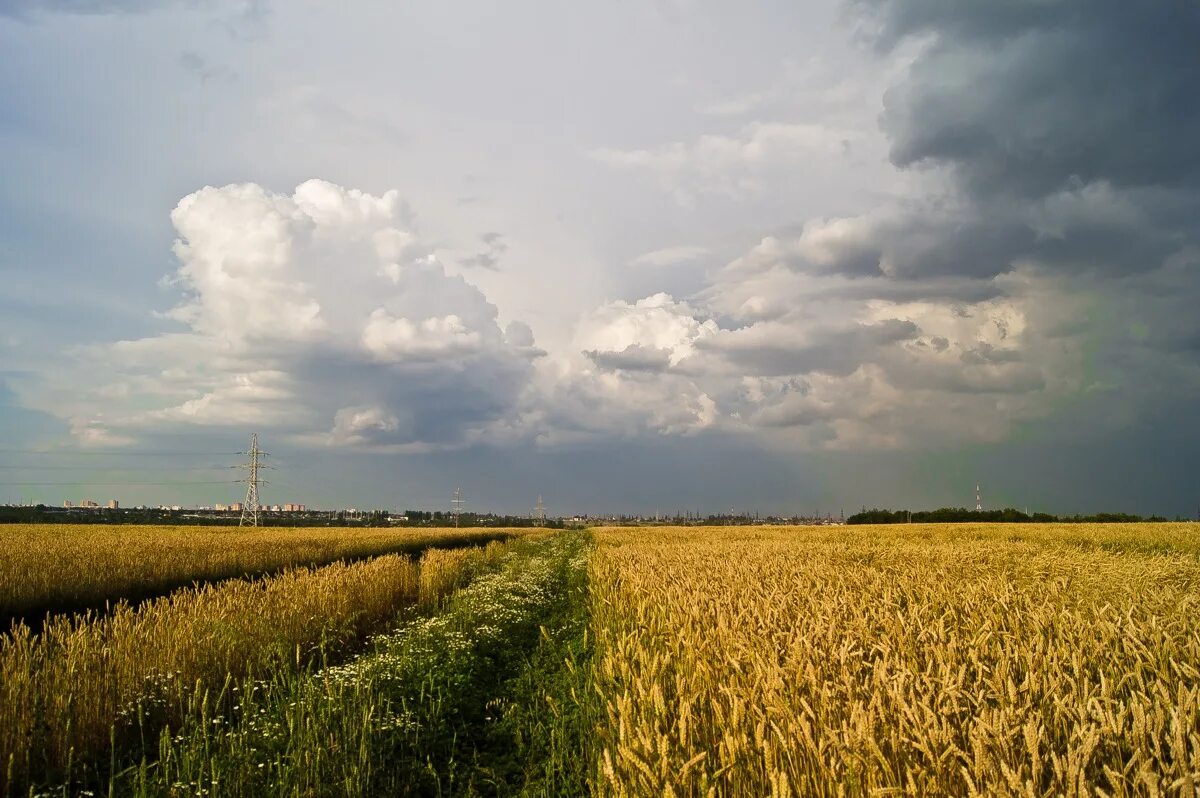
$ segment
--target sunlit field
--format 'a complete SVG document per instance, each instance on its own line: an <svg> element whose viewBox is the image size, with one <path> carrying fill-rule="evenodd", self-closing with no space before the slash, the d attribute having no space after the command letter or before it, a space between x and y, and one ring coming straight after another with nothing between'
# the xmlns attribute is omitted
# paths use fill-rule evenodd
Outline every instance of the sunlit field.
<svg viewBox="0 0 1200 798"><path fill-rule="evenodd" d="M462 530L459 548L365 555L357 545L383 545L363 530L322 530L322 545L359 553L324 564L288 566L166 590L160 596L85 613L56 612L36 628L16 621L0 642L0 794L227 795L998 795L1194 795L1200 779L1200 524L1120 525L901 525L878 527L627 527L525 534L490 543L483 531ZM283 553L287 532L243 530L230 538L252 550L257 533ZM98 533L116 541L128 531L152 560L151 531L109 528ZM0 553L9 575L29 551ZM163 555L184 563L178 537Z"/></svg>
<svg viewBox="0 0 1200 798"><path fill-rule="evenodd" d="M343 528L246 528L179 526L12 524L0 527L0 617L28 616L102 606L105 602L153 597L190 584L267 573L298 565L322 565L346 559L361 559L382 554L414 554L428 548L449 548L477 544L521 534L521 530L489 529L362 529L351 532Z"/></svg>
<svg viewBox="0 0 1200 798"><path fill-rule="evenodd" d="M1127 526L911 526L798 529L609 529L598 532L600 545L591 567L595 689L603 702L592 785L599 795L836 795L840 794L1063 795L1195 794L1200 776L1200 527L1195 523Z"/></svg>

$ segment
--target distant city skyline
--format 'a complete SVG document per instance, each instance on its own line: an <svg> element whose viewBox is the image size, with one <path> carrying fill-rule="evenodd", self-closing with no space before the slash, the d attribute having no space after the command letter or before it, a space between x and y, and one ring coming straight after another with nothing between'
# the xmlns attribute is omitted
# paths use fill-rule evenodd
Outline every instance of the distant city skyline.
<svg viewBox="0 0 1200 798"><path fill-rule="evenodd" d="M347 9L314 3L0 0L0 282L0 503L115 495L124 504L237 502L236 454L256 432L279 466L263 489L266 503L447 508L458 485L472 506L531 513L541 493L549 512L749 507L777 515L840 507L971 507L980 482L986 506L1193 516L1200 501L1200 74L1200 17L1191 3L1075 0L999 3L855 0L737 5L694 0L398 4L368 0Z"/></svg>

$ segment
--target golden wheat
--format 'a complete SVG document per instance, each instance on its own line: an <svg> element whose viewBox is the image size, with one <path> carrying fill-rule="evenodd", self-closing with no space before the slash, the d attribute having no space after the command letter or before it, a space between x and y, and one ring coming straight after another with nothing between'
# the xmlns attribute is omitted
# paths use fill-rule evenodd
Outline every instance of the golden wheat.
<svg viewBox="0 0 1200 798"><path fill-rule="evenodd" d="M591 568L596 688L603 702L594 786L601 795L1194 795L1200 785L1200 533L1198 525L1166 524L1155 526L909 526L896 527L603 530Z"/></svg>
<svg viewBox="0 0 1200 798"><path fill-rule="evenodd" d="M181 590L136 608L120 603L108 615L62 616L49 620L39 633L20 623L0 643L0 794L31 777L61 777L69 762L94 761L113 740L139 735L139 726L149 725L148 732L180 715L194 698L247 675L268 676L273 669L291 666L322 651L336 653L393 619L400 607L422 601L433 602L460 583L464 570L497 558L504 547L498 545L458 552L430 552L432 578L422 578L419 564L403 556L384 555L365 562L293 569L258 581L233 580L198 588Z"/></svg>
<svg viewBox="0 0 1200 798"><path fill-rule="evenodd" d="M16 524L0 526L0 618L102 606L105 601L151 597L188 584L270 572L297 565L321 565L344 559L357 559L388 553L415 553L428 547L468 545L523 533L519 530L481 529L224 528L176 526L46 525Z"/></svg>

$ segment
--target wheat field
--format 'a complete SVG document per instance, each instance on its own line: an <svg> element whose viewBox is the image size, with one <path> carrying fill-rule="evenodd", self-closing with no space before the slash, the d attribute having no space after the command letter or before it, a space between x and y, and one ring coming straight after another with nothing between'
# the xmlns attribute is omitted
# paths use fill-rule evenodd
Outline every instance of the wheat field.
<svg viewBox="0 0 1200 798"><path fill-rule="evenodd" d="M160 595L195 582L206 582L273 572L300 565L323 565L346 559L360 559L390 553L414 554L428 548L470 546L523 534L529 530L503 529L244 528L177 526L14 524L0 526L0 619L87 608L101 608L106 601L133 600Z"/></svg>
<svg viewBox="0 0 1200 798"><path fill-rule="evenodd" d="M0 641L0 794L72 794L87 789L137 795L369 794L382 784L402 793L636 796L1191 796L1200 794L1200 524L915 525L834 527L606 528L584 532L532 532L511 543L425 552L419 561L395 554L187 587L135 605L121 603L104 613L51 616L39 629L16 623Z"/></svg>
<svg viewBox="0 0 1200 798"><path fill-rule="evenodd" d="M0 643L0 792L33 776L52 781L69 777L73 770L112 753L114 740L157 736L158 729L192 712L196 702L245 677L264 677L359 647L368 635L388 627L406 606L434 607L463 583L473 569L497 559L504 547L496 541L483 548L429 552L419 561L397 555L383 555L364 562L289 569L280 574L255 580L234 580L178 591L135 608L121 602L108 613L53 617L37 632L17 623Z"/></svg>
<svg viewBox="0 0 1200 798"><path fill-rule="evenodd" d="M963 525L817 528L604 529L590 567L594 686L599 702L592 790L598 795L1022 795L1196 795L1200 779L1200 524L967 526Z"/></svg>

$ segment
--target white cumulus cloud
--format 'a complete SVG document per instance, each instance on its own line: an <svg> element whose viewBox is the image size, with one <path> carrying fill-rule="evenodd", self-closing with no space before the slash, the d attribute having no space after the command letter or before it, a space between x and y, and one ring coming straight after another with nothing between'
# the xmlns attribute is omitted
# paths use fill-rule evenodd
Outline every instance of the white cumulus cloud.
<svg viewBox="0 0 1200 798"><path fill-rule="evenodd" d="M532 361L541 355L528 326L514 320L502 332L495 308L477 287L447 272L424 243L397 191L376 195L312 179L285 195L252 183L204 188L182 199L170 216L179 236L173 249L180 264L170 284L182 289L183 300L161 316L182 328L156 336L89 347L73 365L71 379L49 380L25 389L30 401L69 421L81 441L133 442L140 435L188 427L254 428L310 443L430 448L458 446L513 409L532 375Z"/></svg>

